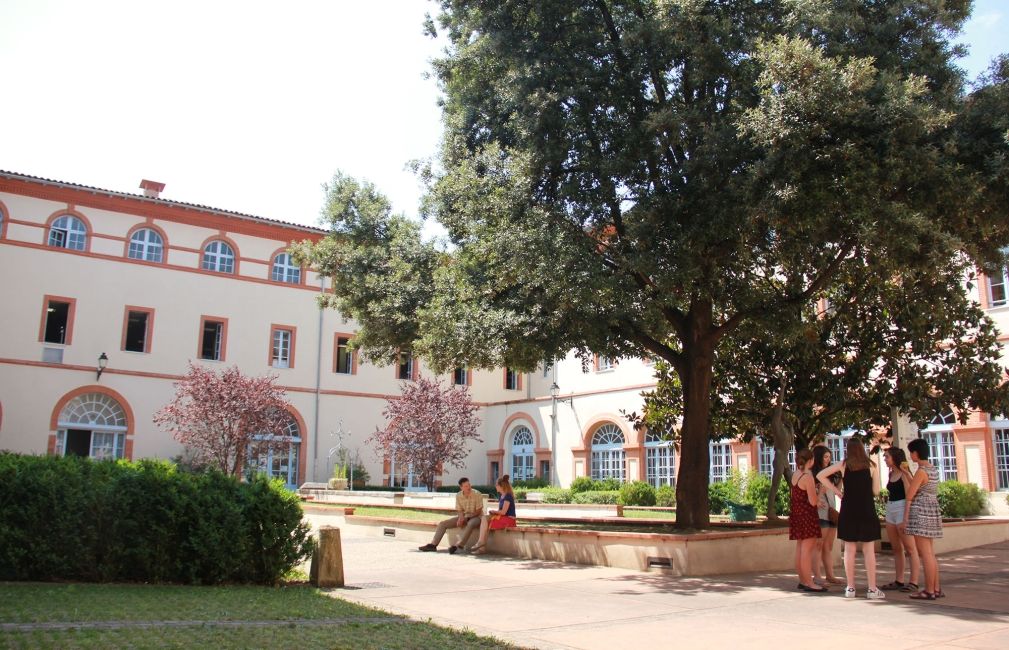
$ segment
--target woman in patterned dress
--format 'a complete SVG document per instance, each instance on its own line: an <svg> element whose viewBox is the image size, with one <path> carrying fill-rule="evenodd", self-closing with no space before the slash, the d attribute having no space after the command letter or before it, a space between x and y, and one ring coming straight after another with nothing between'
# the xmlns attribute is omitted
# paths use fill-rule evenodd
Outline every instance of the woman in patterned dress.
<svg viewBox="0 0 1009 650"><path fill-rule="evenodd" d="M803 591L819 593L827 591L826 587L821 587L815 584L812 572L812 559L816 542L821 536L816 506L818 501L815 484L811 471L813 460L812 450L802 449L796 454L796 470L791 477L790 500L791 507L789 519L789 540L796 540L796 569L799 581L797 587Z"/></svg>
<svg viewBox="0 0 1009 650"><path fill-rule="evenodd" d="M922 590L910 596L914 600L932 600L944 596L940 587L939 572L933 540L942 537L942 519L937 497L937 490L939 475L938 469L929 462L929 445L925 439L915 439L908 443L909 456L918 466L907 492L904 519L900 528L913 537L925 576Z"/></svg>

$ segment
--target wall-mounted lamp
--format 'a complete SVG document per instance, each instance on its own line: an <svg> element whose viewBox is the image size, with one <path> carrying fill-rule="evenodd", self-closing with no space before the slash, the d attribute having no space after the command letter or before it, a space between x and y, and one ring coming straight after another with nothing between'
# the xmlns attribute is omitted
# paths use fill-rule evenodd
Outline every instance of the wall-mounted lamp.
<svg viewBox="0 0 1009 650"><path fill-rule="evenodd" d="M108 363L108 359L107 354L103 352L98 359L98 365L97 370L96 381L99 380Z"/></svg>

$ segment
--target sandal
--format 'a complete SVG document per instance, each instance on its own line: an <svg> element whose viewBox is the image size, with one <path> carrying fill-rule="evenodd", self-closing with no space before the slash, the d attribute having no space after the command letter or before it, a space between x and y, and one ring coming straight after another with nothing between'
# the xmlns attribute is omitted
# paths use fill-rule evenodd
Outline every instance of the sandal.
<svg viewBox="0 0 1009 650"><path fill-rule="evenodd" d="M824 593L829 590L825 587L811 587L804 585L800 583L799 588L803 591L810 593Z"/></svg>
<svg viewBox="0 0 1009 650"><path fill-rule="evenodd" d="M935 591L934 597L937 599L945 598L946 594L940 589L936 592Z"/></svg>
<svg viewBox="0 0 1009 650"><path fill-rule="evenodd" d="M915 593L921 590L918 584L913 582L903 584L905 585L899 590L906 593Z"/></svg>
<svg viewBox="0 0 1009 650"><path fill-rule="evenodd" d="M486 553L486 548L485 544L480 544L470 548L470 553L474 555L482 555Z"/></svg>
<svg viewBox="0 0 1009 650"><path fill-rule="evenodd" d="M932 593L925 591L920 591L916 593L909 596L910 599L921 600L936 600L936 595Z"/></svg>
<svg viewBox="0 0 1009 650"><path fill-rule="evenodd" d="M893 581L893 582L881 586L878 588L884 591L899 590L905 588L905 583L898 581Z"/></svg>

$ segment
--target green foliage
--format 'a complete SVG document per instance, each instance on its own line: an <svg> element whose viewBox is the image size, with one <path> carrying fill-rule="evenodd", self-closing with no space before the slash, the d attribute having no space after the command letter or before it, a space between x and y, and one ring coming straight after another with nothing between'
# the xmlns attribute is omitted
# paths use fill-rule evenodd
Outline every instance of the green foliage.
<svg viewBox="0 0 1009 650"><path fill-rule="evenodd" d="M618 479L611 477L607 477L607 478L595 481L593 489L597 491L619 491L624 484Z"/></svg>
<svg viewBox="0 0 1009 650"><path fill-rule="evenodd" d="M570 485L570 489L573 494L577 494L581 492L596 490L600 489L598 482L587 476L579 476L574 479Z"/></svg>
<svg viewBox="0 0 1009 650"><path fill-rule="evenodd" d="M492 499L497 499L499 495L495 486L491 485L471 485L472 489ZM435 491L441 493L455 493L460 491L458 485L445 485L435 488Z"/></svg>
<svg viewBox="0 0 1009 650"><path fill-rule="evenodd" d="M655 506L657 498L656 491L649 483L641 481L635 481L625 484L619 489L620 497L619 503L626 506Z"/></svg>
<svg viewBox="0 0 1009 650"><path fill-rule="evenodd" d="M708 485L708 497L709 509L712 514L728 514L728 503L736 501L741 498L738 491L732 483L728 481L712 483Z"/></svg>
<svg viewBox="0 0 1009 650"><path fill-rule="evenodd" d="M542 503L555 504L563 504L572 502L573 492L569 489L553 487L549 488L545 488L541 491L542 497Z"/></svg>
<svg viewBox="0 0 1009 650"><path fill-rule="evenodd" d="M663 485L656 489L656 505L662 507L675 507L676 503L675 487L668 485Z"/></svg>
<svg viewBox="0 0 1009 650"><path fill-rule="evenodd" d="M549 487L550 483L548 479L544 477L534 477L529 479L514 481L512 484L513 488L524 487L534 489Z"/></svg>
<svg viewBox="0 0 1009 650"><path fill-rule="evenodd" d="M987 501L987 495L973 483L961 483L955 480L950 480L939 483L938 488L938 499L942 516L948 518L974 517L980 514Z"/></svg>
<svg viewBox="0 0 1009 650"><path fill-rule="evenodd" d="M514 496L517 501L525 501L528 496L529 488L521 487L513 487Z"/></svg>
<svg viewBox="0 0 1009 650"><path fill-rule="evenodd" d="M610 504L614 505L618 504L621 494L619 490L591 490L577 493L573 495L571 502L577 504Z"/></svg>
<svg viewBox="0 0 1009 650"><path fill-rule="evenodd" d="M879 493L875 498L874 501L875 512L878 518L885 519L886 513L886 505L889 499L889 494L887 488L882 488Z"/></svg>
<svg viewBox="0 0 1009 650"><path fill-rule="evenodd" d="M771 477L752 470L746 477L744 492L740 502L753 505L758 515L766 516L767 512L768 498L771 486ZM788 515L790 511L790 498L788 480L783 476L779 484L775 502L777 515L781 516Z"/></svg>
<svg viewBox="0 0 1009 650"><path fill-rule="evenodd" d="M303 523L299 497L283 488L282 483L258 477L244 483L213 470L205 473L180 472L170 463L148 460L135 462L99 462L73 457L22 456L5 452L0 455L0 484L4 484L5 496L0 505L0 580L60 580L169 582L200 584L243 582L272 584L310 555L315 545L308 526Z"/></svg>

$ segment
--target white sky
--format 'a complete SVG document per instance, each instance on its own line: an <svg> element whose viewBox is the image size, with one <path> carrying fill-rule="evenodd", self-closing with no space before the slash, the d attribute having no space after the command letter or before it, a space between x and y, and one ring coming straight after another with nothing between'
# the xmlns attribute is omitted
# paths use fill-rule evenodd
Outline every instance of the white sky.
<svg viewBox="0 0 1009 650"><path fill-rule="evenodd" d="M438 9L426 0L232 1L0 0L0 169L138 194L141 178L167 183L162 197L316 226L323 195L321 187L337 169L373 182L392 199L395 210L416 216L421 189L406 162L436 155L441 129L435 81L423 77L441 46L420 31L424 14ZM972 46L972 55L962 63L974 77L996 53L1009 49L1004 36L1009 25L1009 0L977 0L975 14L962 40Z"/></svg>

